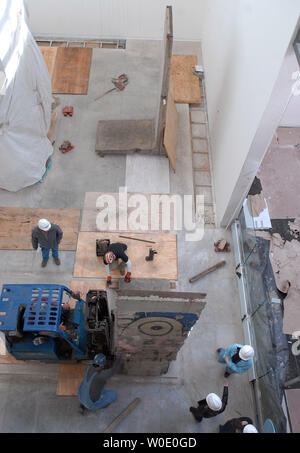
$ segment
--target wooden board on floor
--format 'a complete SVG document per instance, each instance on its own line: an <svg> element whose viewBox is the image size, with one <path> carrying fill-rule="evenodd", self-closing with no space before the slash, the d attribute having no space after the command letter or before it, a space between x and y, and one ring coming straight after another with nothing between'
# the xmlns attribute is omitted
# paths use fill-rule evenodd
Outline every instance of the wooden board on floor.
<svg viewBox="0 0 300 453"><path fill-rule="evenodd" d="M168 97L167 102L166 123L164 133L164 140L163 140L167 155L169 159L172 168L175 173L176 170L176 156L177 152L178 130L178 113L177 111L173 93L173 84L170 80Z"/></svg>
<svg viewBox="0 0 300 453"><path fill-rule="evenodd" d="M51 222L59 225L63 231L63 238L60 246L60 250L76 250L79 225L80 210L74 209L50 209L28 208L0 207L0 249L5 250L32 250L31 236L32 228L36 226L40 218L46 218Z"/></svg>
<svg viewBox="0 0 300 453"><path fill-rule="evenodd" d="M85 372L87 368L87 364L79 363L74 364L61 364L59 367L59 373L57 386L56 391L57 396L78 396L78 389L82 381Z"/></svg>
<svg viewBox="0 0 300 453"><path fill-rule="evenodd" d="M193 55L173 55L171 61L171 77L173 85L174 91L174 99L176 103L201 104L201 99L200 82L198 76L193 73L193 69L197 64L197 56Z"/></svg>
<svg viewBox="0 0 300 453"><path fill-rule="evenodd" d="M79 280L73 279L70 284L70 288L73 292L77 293L79 292L83 300L87 299L86 298L86 294L87 294L89 290L106 290L106 281L104 280ZM77 300L72 299L70 299L70 304L72 309L75 305Z"/></svg>
<svg viewBox="0 0 300 453"><path fill-rule="evenodd" d="M141 221L141 225L134 225L134 233L148 233L152 232L156 233L166 231L171 233L175 231L174 218L174 209L170 209L170 225L164 225L162 213L164 209L163 203L160 203L157 210L159 217L157 226L151 225L151 218L150 211L152 214L151 194L131 193L127 193L128 205L126 213L119 209L119 193L86 192L83 210L80 230L88 232L104 231L113 232L118 232L120 229L119 225L127 224L127 231L133 232L130 221L126 222L126 217L129 221L131 216L138 207L140 216L145 216L146 222ZM101 226L101 223L97 225L97 216L103 209L107 210L107 205L103 203L111 199L114 200L109 209L113 216L105 218L105 224ZM145 206L141 207L141 200L145 200ZM154 197L166 197L160 194L155 194ZM114 202L116 209L114 212ZM97 208L97 200L99 204Z"/></svg>
<svg viewBox="0 0 300 453"><path fill-rule="evenodd" d="M177 234L140 234L128 233L127 236L146 240L155 241L155 244L151 244L133 240L120 238L119 235L124 232L115 233L80 232L78 238L78 245L75 259L74 272L73 276L80 278L106 278L106 273L102 257L96 257L96 239L110 238L111 243L118 242L126 243L128 248L127 252L132 264L132 278L151 278L177 280ZM149 253L150 247L158 252L153 261L148 262L144 259ZM118 271L111 271L112 278L123 278Z"/></svg>
<svg viewBox="0 0 300 453"><path fill-rule="evenodd" d="M57 49L56 61L52 81L52 92L60 94L87 94L92 54L92 48L74 48L76 47L65 48L61 47Z"/></svg>
<svg viewBox="0 0 300 453"><path fill-rule="evenodd" d="M40 46L42 47L39 47L45 61L49 74L52 83L52 81L55 67L58 47L46 47Z"/></svg>

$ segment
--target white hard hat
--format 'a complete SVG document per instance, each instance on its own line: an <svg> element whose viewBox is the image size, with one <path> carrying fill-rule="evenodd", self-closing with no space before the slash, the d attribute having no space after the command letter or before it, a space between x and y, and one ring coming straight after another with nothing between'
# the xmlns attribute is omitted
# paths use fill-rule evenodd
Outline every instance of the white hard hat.
<svg viewBox="0 0 300 453"><path fill-rule="evenodd" d="M249 345L245 345L240 349L239 354L240 358L245 361L246 361L253 357L254 355L254 349Z"/></svg>
<svg viewBox="0 0 300 453"><path fill-rule="evenodd" d="M258 432L255 426L251 424L248 424L244 427L243 432L244 433L258 433Z"/></svg>
<svg viewBox="0 0 300 453"><path fill-rule="evenodd" d="M222 407L222 402L218 395L215 394L215 393L211 393L207 395L206 400L207 403L210 409L211 409L214 411L219 411Z"/></svg>
<svg viewBox="0 0 300 453"><path fill-rule="evenodd" d="M38 223L38 226L40 230L45 231L49 231L51 227L51 223L46 219L40 219Z"/></svg>

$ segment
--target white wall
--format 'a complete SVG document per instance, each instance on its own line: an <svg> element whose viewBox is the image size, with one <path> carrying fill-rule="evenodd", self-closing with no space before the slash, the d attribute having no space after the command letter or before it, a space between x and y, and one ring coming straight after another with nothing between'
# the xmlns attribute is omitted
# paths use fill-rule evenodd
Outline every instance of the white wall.
<svg viewBox="0 0 300 453"><path fill-rule="evenodd" d="M289 65L290 69L290 73L293 74L294 86L288 104L280 122L280 126L285 127L300 127L300 85L298 79L299 79L300 71L299 64L295 55L293 51L290 59L285 59L285 65Z"/></svg>
<svg viewBox="0 0 300 453"><path fill-rule="evenodd" d="M257 137L257 132L268 104L283 61L298 20L300 11L300 0L294 0L214 0L205 0L205 10L202 40L203 56L206 82L212 151L213 171L216 199L217 219L224 227L234 218L236 206L245 196L266 149L274 132L265 127L263 140ZM254 160L248 169L244 162L252 160L251 153ZM261 149L253 149L255 140ZM284 109L286 105L276 107ZM269 129L274 126L269 124Z"/></svg>
<svg viewBox="0 0 300 453"><path fill-rule="evenodd" d="M31 31L35 36L93 38L162 39L163 32L165 9L167 5L172 5L173 11L175 39L192 40L199 40L201 25L201 6L204 0L100 0L27 0L29 15L29 23Z"/></svg>

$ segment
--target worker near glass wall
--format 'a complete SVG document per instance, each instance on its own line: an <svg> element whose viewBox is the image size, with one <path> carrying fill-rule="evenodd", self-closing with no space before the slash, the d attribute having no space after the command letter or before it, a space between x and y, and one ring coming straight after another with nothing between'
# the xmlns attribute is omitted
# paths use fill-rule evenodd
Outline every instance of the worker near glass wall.
<svg viewBox="0 0 300 453"><path fill-rule="evenodd" d="M46 219L40 219L37 226L33 228L32 233L32 244L34 249L37 250L41 247L43 261L42 259L41 267L45 267L49 259L49 254L51 248L52 251L52 255L56 264L60 266L60 260L58 254L58 247L62 239L63 235L61 228L57 225L53 223L52 224Z"/></svg>
<svg viewBox="0 0 300 453"><path fill-rule="evenodd" d="M219 425L219 432L222 433L258 433L258 431L254 425L253 426L253 421L248 417L241 417L239 418L235 418L228 421L223 425Z"/></svg>
<svg viewBox="0 0 300 453"><path fill-rule="evenodd" d="M215 393L209 393L205 399L198 401L198 408L190 407L190 411L194 417L197 422L201 422L203 418L211 418L216 416L222 413L225 409L227 405L228 399L228 383L224 382L223 394L222 399Z"/></svg>
<svg viewBox="0 0 300 453"><path fill-rule="evenodd" d="M113 270L119 267L120 273L126 277L124 279L128 284L131 280L131 262L129 258L126 253L127 245L123 243L113 243L109 245L108 250L105 254L103 258L107 275L107 284L110 285L112 281L110 273L110 270ZM125 269L127 265L127 272L125 276L125 270ZM121 260L121 263L119 264L118 260Z"/></svg>
<svg viewBox="0 0 300 453"><path fill-rule="evenodd" d="M120 356L117 360L115 364L112 368L106 368L107 363L105 355L99 352L94 358L92 364L88 366L81 384L78 391L78 396L82 413L87 409L94 410L104 408L117 400L117 392L113 390L108 390L104 389L104 386L108 378L109 378L118 371L120 364Z"/></svg>
<svg viewBox="0 0 300 453"><path fill-rule="evenodd" d="M236 373L241 374L245 372L250 369L253 365L254 349L249 345L243 345L235 343L225 349L220 347L217 351L218 355L218 362L222 363L226 363L226 368L225 372L224 377L228 377L230 374Z"/></svg>

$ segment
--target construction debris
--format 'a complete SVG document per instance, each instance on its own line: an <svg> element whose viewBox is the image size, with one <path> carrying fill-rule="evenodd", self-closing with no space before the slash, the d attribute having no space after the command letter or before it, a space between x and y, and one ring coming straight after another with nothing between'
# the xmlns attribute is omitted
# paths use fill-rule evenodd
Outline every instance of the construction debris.
<svg viewBox="0 0 300 453"><path fill-rule="evenodd" d="M149 254L149 255L145 257L145 260L148 261L153 261L154 259L154 255L157 254L157 251L156 251L151 248L150 247Z"/></svg>
<svg viewBox="0 0 300 453"><path fill-rule="evenodd" d="M62 110L62 112L64 116L68 116L72 117L73 115L73 106L65 106Z"/></svg>
<svg viewBox="0 0 300 453"><path fill-rule="evenodd" d="M224 266L226 263L226 261L222 261L205 270L200 273L189 279L189 282L192 283L198 280L203 277L219 268Z"/></svg>
<svg viewBox="0 0 300 453"><path fill-rule="evenodd" d="M127 408L122 411L113 421L110 425L108 425L106 429L102 432L105 433L111 433L121 422L126 417L131 413L134 408L138 405L141 400L140 398L135 398L127 407Z"/></svg>
<svg viewBox="0 0 300 453"><path fill-rule="evenodd" d="M128 76L126 74L122 74L117 78L112 78L111 80L115 87L107 91L101 95L96 98L95 97L95 101L99 100L107 94L115 90L120 91L124 90L127 85L129 82Z"/></svg>
<svg viewBox="0 0 300 453"><path fill-rule="evenodd" d="M71 143L70 141L64 141L60 147L59 146L59 150L63 153L65 153L71 151L74 147Z"/></svg>
<svg viewBox="0 0 300 453"><path fill-rule="evenodd" d="M220 240L214 243L215 248L215 252L230 252L230 243L223 239Z"/></svg>

